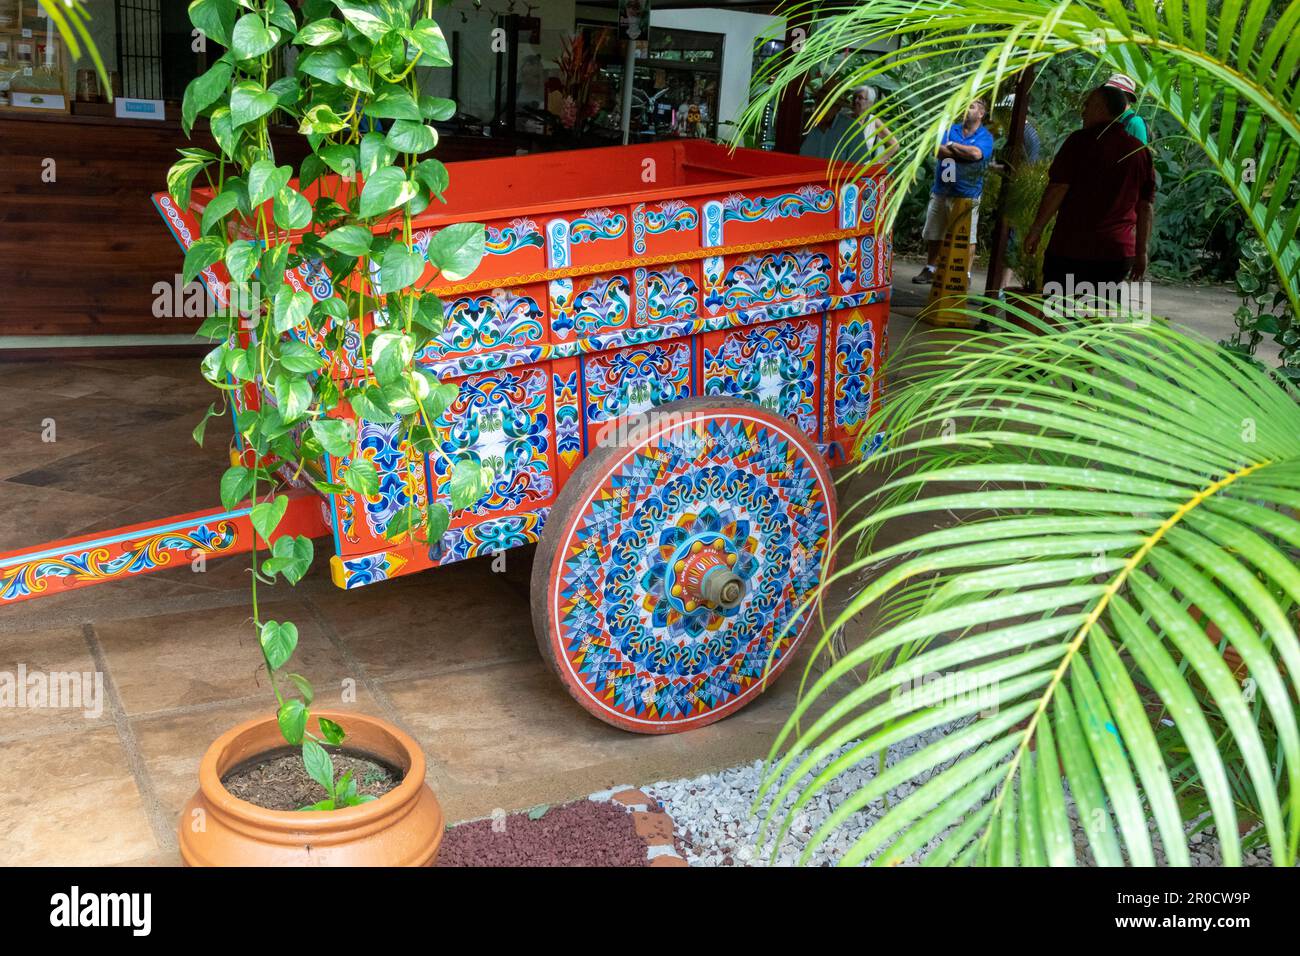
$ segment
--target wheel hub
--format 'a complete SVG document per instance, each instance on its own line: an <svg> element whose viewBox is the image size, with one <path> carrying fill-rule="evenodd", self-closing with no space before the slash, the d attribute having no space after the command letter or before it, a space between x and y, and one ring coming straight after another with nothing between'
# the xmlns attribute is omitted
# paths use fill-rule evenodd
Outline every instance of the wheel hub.
<svg viewBox="0 0 1300 956"><path fill-rule="evenodd" d="M745 580L733 571L738 555L728 548L728 541L722 534L695 539L684 546L672 564L673 580L669 589L670 596L680 601L685 612L690 613L702 605L727 610L737 607L743 599L746 592Z"/></svg>

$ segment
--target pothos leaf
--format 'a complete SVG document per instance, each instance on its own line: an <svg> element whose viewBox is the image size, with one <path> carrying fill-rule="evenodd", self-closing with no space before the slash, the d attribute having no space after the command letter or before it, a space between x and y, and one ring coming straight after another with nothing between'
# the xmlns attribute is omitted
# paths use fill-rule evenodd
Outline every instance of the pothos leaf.
<svg viewBox="0 0 1300 956"><path fill-rule="evenodd" d="M266 621L262 624L259 634L259 641L268 663L273 670L278 670L288 661L297 647L299 636L296 625L291 622Z"/></svg>
<svg viewBox="0 0 1300 956"><path fill-rule="evenodd" d="M277 495L269 502L259 502L252 508L250 519L254 528L262 539L269 541L276 528L282 519L287 509L288 499L286 495Z"/></svg>
<svg viewBox="0 0 1300 956"><path fill-rule="evenodd" d="M221 239L213 236L205 236L195 241L186 252L183 263L182 274L183 284L188 284L207 268L220 259L224 248Z"/></svg>
<svg viewBox="0 0 1300 956"><path fill-rule="evenodd" d="M485 494L492 479L492 470L470 459L463 459L454 463L451 473L451 500L453 509L460 510L471 506Z"/></svg>
<svg viewBox="0 0 1300 956"><path fill-rule="evenodd" d="M365 181L358 207L358 215L365 219L373 218L384 214L401 205L416 195L416 188L407 178L404 171L394 166L387 166L378 170Z"/></svg>
<svg viewBox="0 0 1300 956"><path fill-rule="evenodd" d="M456 281L466 278L477 268L485 253L485 227L478 223L457 223L444 228L434 235L428 247L428 260L438 268L446 279Z"/></svg>
<svg viewBox="0 0 1300 956"><path fill-rule="evenodd" d="M333 795L333 784L334 770L331 758L322 746L313 740L307 739L302 742L302 752L305 769L310 777Z"/></svg>
<svg viewBox="0 0 1300 956"><path fill-rule="evenodd" d="M342 457L350 454L355 438L355 424L352 420L324 418L313 421L311 425L312 432L326 452L337 457Z"/></svg>
<svg viewBox="0 0 1300 956"><path fill-rule="evenodd" d="M230 47L235 56L240 60L246 61L258 58L276 46L281 35L276 27L269 27L264 23L260 14L248 13L241 17L235 24L231 34Z"/></svg>
<svg viewBox="0 0 1300 956"><path fill-rule="evenodd" d="M334 721L321 716L318 720L321 733L329 743L336 746L342 743L346 735L342 727Z"/></svg>
<svg viewBox="0 0 1300 956"><path fill-rule="evenodd" d="M290 698L285 700L279 709L277 719L282 735L287 742L296 745L302 741L308 715L307 709L303 702L296 698Z"/></svg>
<svg viewBox="0 0 1300 956"><path fill-rule="evenodd" d="M366 458L353 458L349 464L344 474L344 480L348 487L358 494L368 496L377 494L379 488L377 471L373 462Z"/></svg>
<svg viewBox="0 0 1300 956"><path fill-rule="evenodd" d="M436 545L447 532L450 521L450 513L446 506L440 502L431 502L427 510L427 539L430 545Z"/></svg>

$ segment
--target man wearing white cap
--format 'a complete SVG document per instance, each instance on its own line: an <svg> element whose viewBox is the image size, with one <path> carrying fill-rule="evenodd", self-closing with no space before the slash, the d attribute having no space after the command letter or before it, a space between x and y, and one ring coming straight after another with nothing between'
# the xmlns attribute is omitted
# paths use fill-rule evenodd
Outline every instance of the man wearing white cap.
<svg viewBox="0 0 1300 956"><path fill-rule="evenodd" d="M1116 120L1128 134L1139 140L1143 145L1147 145L1149 141L1148 131L1145 122L1133 109L1133 105L1136 101L1136 83L1129 75L1116 73L1110 76L1103 86L1119 90L1124 94L1128 107Z"/></svg>

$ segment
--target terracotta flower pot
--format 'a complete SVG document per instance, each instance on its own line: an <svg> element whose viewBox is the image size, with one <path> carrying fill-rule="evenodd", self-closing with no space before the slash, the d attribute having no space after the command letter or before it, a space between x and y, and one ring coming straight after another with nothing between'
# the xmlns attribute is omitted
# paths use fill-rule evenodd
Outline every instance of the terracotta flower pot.
<svg viewBox="0 0 1300 956"><path fill-rule="evenodd" d="M347 732L346 747L382 759L405 773L400 785L372 802L333 811L286 811L265 809L230 795L220 779L236 765L285 745L274 716L251 720L228 731L210 746L199 767L199 788L183 809L178 829L182 860L188 866L429 866L435 861L446 824L439 803L425 781L425 759L416 742L401 730L377 718L353 712L316 711L311 718L327 717L341 724Z"/></svg>

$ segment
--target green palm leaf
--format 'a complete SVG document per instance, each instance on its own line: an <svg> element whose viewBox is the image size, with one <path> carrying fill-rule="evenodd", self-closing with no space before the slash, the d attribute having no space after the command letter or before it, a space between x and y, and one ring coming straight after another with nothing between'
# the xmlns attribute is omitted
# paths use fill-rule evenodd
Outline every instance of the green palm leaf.
<svg viewBox="0 0 1300 956"><path fill-rule="evenodd" d="M88 26L90 18L82 3L65 1L40 4L42 9L53 24L68 48L69 54L74 61L81 56L83 45L86 53L91 57L103 88L108 91L109 100L112 99L111 86L106 68L91 36Z"/></svg>
<svg viewBox="0 0 1300 956"><path fill-rule="evenodd" d="M946 727L843 801L806 847L805 859L857 811L921 774L928 778L872 823L843 861L891 863L921 851L928 862L1075 863L1071 830L1081 831L1093 860L1104 865L1190 862L1186 830L1193 809L1210 814L1226 864L1240 864L1239 811L1248 806L1277 864L1294 865L1300 840L1300 735L1296 715L1300 652L1294 608L1300 601L1300 405L1285 385L1215 345L1158 324L1074 321L1048 333L1001 330L907 351L904 381L874 425L902 438L862 467L882 471L885 480L846 514L841 531L864 544L825 585L873 576L828 623L821 650L860 612L882 610L871 638L837 655L815 679L810 666L797 705L774 745L762 791L773 798L763 837L782 837L797 813L850 768L903 741ZM927 675L955 676L982 694L917 695L917 683ZM874 531L899 518L938 529L878 547ZM1229 650L1242 662L1247 679L1224 659ZM1206 637L1211 622L1222 636L1218 644Z"/></svg>
<svg viewBox="0 0 1300 956"><path fill-rule="evenodd" d="M913 64L926 67L882 103L876 115L889 126L902 146L881 202L884 225L891 226L907 190L937 146L943 133L974 96L988 93L1013 74L1064 53L1083 52L1111 69L1133 75L1145 99L1172 115L1195 141L1241 205L1267 251L1296 312L1300 315L1300 204L1295 204L1290 185L1300 164L1300 0L1240 0L1212 5L1206 0L1138 0L1130 7L1116 0L861 0L851 4L803 3L788 11L792 19L803 13L826 17L796 53L771 59L759 74L758 91L738 124L742 131L754 128L788 85L799 83L806 72L843 60L843 50L898 45L862 66L831 74L836 101L851 88Z"/></svg>

